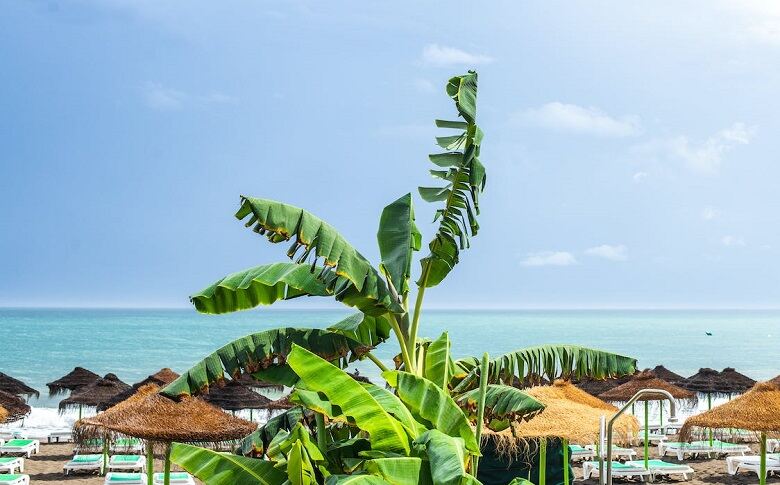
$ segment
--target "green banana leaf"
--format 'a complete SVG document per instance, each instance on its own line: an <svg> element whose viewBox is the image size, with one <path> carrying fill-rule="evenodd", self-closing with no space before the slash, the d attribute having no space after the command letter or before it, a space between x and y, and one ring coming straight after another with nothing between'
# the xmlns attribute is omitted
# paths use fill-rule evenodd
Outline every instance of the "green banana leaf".
<svg viewBox="0 0 780 485"><path fill-rule="evenodd" d="M315 472L315 468L312 463L306 450L299 439L293 443L288 455L287 460L286 468L288 479L291 485L311 485L317 483L317 478Z"/></svg>
<svg viewBox="0 0 780 485"><path fill-rule="evenodd" d="M316 296L331 296L324 284L312 273L309 265L288 262L263 265L230 274L190 298L194 306L200 313L218 314L248 309L261 305L269 305L279 300L287 300L305 295Z"/></svg>
<svg viewBox="0 0 780 485"><path fill-rule="evenodd" d="M379 476L391 483L395 485L433 485L430 468L428 462L418 457L399 457L395 458L383 458L366 461L364 467L369 474Z"/></svg>
<svg viewBox="0 0 780 485"><path fill-rule="evenodd" d="M325 480L325 485L395 485L389 482L388 482L377 476L371 475L331 475Z"/></svg>
<svg viewBox="0 0 780 485"><path fill-rule="evenodd" d="M294 345L287 362L300 379L307 390L324 394L328 400L340 408L355 424L359 428L369 433L373 449L397 452L408 455L410 448L409 437L402 424L387 412L371 394L359 383L343 371L302 347Z"/></svg>
<svg viewBox="0 0 780 485"><path fill-rule="evenodd" d="M284 472L274 467L273 462L218 452L196 446L178 443L172 443L170 460L207 485L230 485L241 484L280 485L288 478Z"/></svg>
<svg viewBox="0 0 780 485"><path fill-rule="evenodd" d="M588 377L599 379L618 377L635 373L637 363L636 359L609 352L572 345L542 345L527 348L505 354L491 361L489 368L489 383L501 383L512 385L515 379L522 380L530 375L547 378L551 381L558 378L577 379ZM466 377L455 386L453 392L462 393L475 387L478 381L479 367L474 367Z"/></svg>
<svg viewBox="0 0 780 485"><path fill-rule="evenodd" d="M434 428L450 436L460 438L471 453L479 454L479 448L473 431L466 416L451 397L435 384L427 379L406 372L396 371L388 371L381 374L391 387L395 388L399 398L423 424L430 423L429 428Z"/></svg>
<svg viewBox="0 0 780 485"><path fill-rule="evenodd" d="M347 422L347 418L343 414L341 409L316 392L307 390L300 388L296 388L289 394L289 402L302 406L307 409L327 416L332 420L336 421ZM353 425L355 423L348 423Z"/></svg>
<svg viewBox="0 0 780 485"><path fill-rule="evenodd" d="M443 389L448 392L448 385L451 379L456 373L455 365L451 357L451 344L447 332L443 332L439 338L429 344L425 355L424 366L424 377Z"/></svg>
<svg viewBox="0 0 780 485"><path fill-rule="evenodd" d="M408 281L410 277L413 251L418 251L421 246L421 235L416 225L411 194L406 194L384 208L380 220L380 224L377 236L381 259L381 269L387 274L395 289L399 294L404 295L408 293L409 287Z"/></svg>
<svg viewBox="0 0 780 485"><path fill-rule="evenodd" d="M535 485L530 481L526 479L518 477L516 477L510 482L506 485Z"/></svg>
<svg viewBox="0 0 780 485"><path fill-rule="evenodd" d="M466 450L462 439L450 436L438 430L434 429L426 432L414 441L415 450L424 450L429 462L433 485L449 485L478 484L479 482L466 472Z"/></svg>
<svg viewBox="0 0 780 485"><path fill-rule="evenodd" d="M332 226L304 209L272 200L242 196L241 206L235 217L240 220L247 218L246 227L253 226L253 231L266 235L271 242L276 243L296 238L286 254L298 263L303 263L311 259L313 268L321 258L324 269L317 272L317 277L325 282L329 290L338 296L346 303L359 308L365 313L380 314L388 312L403 313L403 308L393 298L379 272ZM365 305L370 301L374 306ZM350 283L345 285L343 279Z"/></svg>
<svg viewBox="0 0 780 485"><path fill-rule="evenodd" d="M309 431L300 422L289 431L280 430L268 447L267 456L273 461L282 461L286 458L288 460L296 445L299 444L304 448L307 454L307 459L313 462L320 463L326 461L318 447L312 440Z"/></svg>
<svg viewBox="0 0 780 485"><path fill-rule="evenodd" d="M377 316L372 316L359 312L349 316L342 320L328 327L329 331L340 333L367 346L374 347L384 342L389 338L391 330L391 325L387 318L394 318L388 314Z"/></svg>
<svg viewBox="0 0 780 485"><path fill-rule="evenodd" d="M241 440L234 453L246 456L251 455L260 455L264 454L273 438L277 435L280 430L291 430L299 423L307 423L307 415L312 413L299 406L295 406L271 418L263 425L248 436Z"/></svg>
<svg viewBox="0 0 780 485"><path fill-rule="evenodd" d="M423 425L416 421L410 411L396 395L386 389L370 383L360 383L387 412L401 423L411 438L415 438L426 429Z"/></svg>
<svg viewBox="0 0 780 485"><path fill-rule="evenodd" d="M485 417L486 421L510 419L514 421L530 419L545 409L545 405L518 389L510 386L491 384L487 386L485 401ZM471 412L475 414L479 400L479 388L475 388L459 396L456 401Z"/></svg>
<svg viewBox="0 0 780 485"><path fill-rule="evenodd" d="M254 374L261 369L274 366L284 370L289 369L285 361L293 345L300 345L310 349L318 355L329 361L337 362L344 367L370 350L367 346L341 334L318 329L300 329L287 327L269 330L246 336L229 343L203 359L162 390L163 394L173 398L185 395L195 395L207 390L210 385L223 381L226 374L232 378L236 378L242 373ZM270 377L264 373L265 378Z"/></svg>
<svg viewBox="0 0 780 485"><path fill-rule="evenodd" d="M421 198L429 202L444 202L444 207L436 211L435 221L440 221L436 235L429 245L430 254L421 260L422 272L417 284L424 288L438 285L458 263L460 251L468 247L470 237L476 236L479 226L476 217L479 213L479 194L484 188L486 180L485 169L479 158L482 133L475 123L476 115L477 74L471 70L468 74L451 78L447 86L447 92L455 102L459 114L466 122L436 120L438 127L462 130L458 135L437 137L437 143L448 152L429 155L431 163L448 170L430 170L431 175L446 182L443 187L419 187Z"/></svg>

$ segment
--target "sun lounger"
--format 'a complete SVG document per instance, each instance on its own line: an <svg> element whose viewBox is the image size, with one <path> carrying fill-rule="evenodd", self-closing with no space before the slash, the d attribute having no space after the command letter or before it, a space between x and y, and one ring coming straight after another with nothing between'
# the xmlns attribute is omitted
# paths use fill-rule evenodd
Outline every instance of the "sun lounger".
<svg viewBox="0 0 780 485"><path fill-rule="evenodd" d="M143 445L140 439L134 438L120 438L111 443L110 450L112 452L119 452L127 454L136 453L143 451Z"/></svg>
<svg viewBox="0 0 780 485"><path fill-rule="evenodd" d="M612 454L613 458L621 459L620 458L626 459L630 459L634 458L637 454L633 449L629 448L618 447L613 445L612 450ZM585 448L595 451L595 445L587 445Z"/></svg>
<svg viewBox="0 0 780 485"><path fill-rule="evenodd" d="M7 485L29 485L30 481L29 475L21 474L10 474L6 475L0 475L0 484Z"/></svg>
<svg viewBox="0 0 780 485"><path fill-rule="evenodd" d="M750 456L730 456L726 458L727 471L730 475L734 475L745 465L760 465L760 456L754 455ZM780 466L780 453L776 454L767 454L767 466Z"/></svg>
<svg viewBox="0 0 780 485"><path fill-rule="evenodd" d="M72 441L72 429L63 429L61 430L56 430L50 433L47 439L49 443L57 442L55 443L63 442L67 442Z"/></svg>
<svg viewBox="0 0 780 485"><path fill-rule="evenodd" d="M103 455L99 454L87 454L83 455L76 455L62 467L66 476L73 471L99 471L103 468L104 460Z"/></svg>
<svg viewBox="0 0 780 485"><path fill-rule="evenodd" d="M84 441L78 445L74 447L74 454L83 453L102 453L103 451L104 441L101 439L89 439Z"/></svg>
<svg viewBox="0 0 780 485"><path fill-rule="evenodd" d="M14 474L18 468L19 473L24 472L24 459L21 457L0 457L0 472Z"/></svg>
<svg viewBox="0 0 780 485"><path fill-rule="evenodd" d="M675 453L680 461L684 460L685 455L707 454L709 458L712 453L721 454L738 454L743 455L751 451L749 446L742 444L730 443L714 440L712 445L705 440L688 443L682 442L663 442L658 444L658 451L660 456L665 456L669 453Z"/></svg>
<svg viewBox="0 0 780 485"><path fill-rule="evenodd" d="M745 453L749 453L752 451L750 447L744 444L723 442L718 440L714 440L712 445L715 452L719 454L736 454L745 455Z"/></svg>
<svg viewBox="0 0 780 485"><path fill-rule="evenodd" d="M136 485L145 485L147 481L147 475L144 473L135 473L113 472L108 472L104 481L104 485L116 485L120 484L125 485L129 484Z"/></svg>
<svg viewBox="0 0 780 485"><path fill-rule="evenodd" d="M575 461L582 460L587 460L595 457L595 453L592 449L574 444L576 445L569 445L569 453L571 460Z"/></svg>
<svg viewBox="0 0 780 485"><path fill-rule="evenodd" d="M189 474L185 472L171 472L169 476L171 484L184 485L195 485L193 477ZM155 485L160 485L164 483L164 473L155 473L153 477L153 481Z"/></svg>
<svg viewBox="0 0 780 485"><path fill-rule="evenodd" d="M23 454L30 458L33 453L38 453L40 449L40 443L38 440L30 439L13 439L4 443L0 448L0 454L14 454L18 453Z"/></svg>
<svg viewBox="0 0 780 485"><path fill-rule="evenodd" d="M146 464L143 456L135 455L114 455L110 458L108 467L109 471L118 470L141 472L145 471Z"/></svg>
<svg viewBox="0 0 780 485"><path fill-rule="evenodd" d="M652 475L653 481L658 475L663 475L667 476L672 475L682 475L684 480L688 480L694 471L689 465L670 463L655 459L652 459L648 461L648 469ZM644 460L636 460L627 462L626 465L644 468Z"/></svg>
<svg viewBox="0 0 780 485"><path fill-rule="evenodd" d="M645 477L651 478L652 474L651 471L645 469L643 465L638 467L634 465L624 464L613 460L612 465L612 477L633 478L638 478L643 482ZM599 465L598 461L585 461L583 464L583 471L584 479L587 480L593 475L598 475L599 471ZM604 469L606 472L606 462L604 465Z"/></svg>
<svg viewBox="0 0 780 485"><path fill-rule="evenodd" d="M761 474L760 473L760 466L759 462L752 463L744 462L737 465L735 473L740 471L744 471L753 472L757 475ZM766 470L767 474L773 472L780 473L780 462L773 461L767 460Z"/></svg>

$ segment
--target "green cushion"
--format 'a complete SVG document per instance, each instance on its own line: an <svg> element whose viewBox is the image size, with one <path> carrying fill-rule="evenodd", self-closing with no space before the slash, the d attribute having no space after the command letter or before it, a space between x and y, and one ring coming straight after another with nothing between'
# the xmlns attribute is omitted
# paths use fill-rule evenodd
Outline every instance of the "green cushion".
<svg viewBox="0 0 780 485"><path fill-rule="evenodd" d="M171 480L185 480L191 477L189 474L185 472L173 472L169 474L169 476ZM163 479L164 475L164 473L155 473L155 478L159 480Z"/></svg>
<svg viewBox="0 0 780 485"><path fill-rule="evenodd" d="M17 474L3 474L5 475L0 475L0 483L5 482L11 482L19 479L25 475Z"/></svg>
<svg viewBox="0 0 780 485"><path fill-rule="evenodd" d="M137 455L114 455L111 457L111 461L118 462L137 462L141 457Z"/></svg>
<svg viewBox="0 0 780 485"><path fill-rule="evenodd" d="M623 464L625 463L615 462L613 460L612 465L612 469L614 470L618 470L635 469L638 467L637 466L630 463L630 462ZM606 469L606 464L605 467Z"/></svg>
<svg viewBox="0 0 780 485"><path fill-rule="evenodd" d="M117 446L131 446L140 444L140 440L136 438L121 438L117 440L113 443Z"/></svg>
<svg viewBox="0 0 780 485"><path fill-rule="evenodd" d="M679 464L665 462L661 460L656 459L652 459L647 461L650 468L688 468L687 465L683 465ZM645 462L636 460L632 462L635 466L639 466L643 467Z"/></svg>
<svg viewBox="0 0 780 485"><path fill-rule="evenodd" d="M72 458L70 462L79 463L91 463L100 461L103 455L91 454L85 455L77 455Z"/></svg>
<svg viewBox="0 0 780 485"><path fill-rule="evenodd" d="M4 444L5 447L21 447L26 446L31 444L35 441L31 439L12 439Z"/></svg>
<svg viewBox="0 0 780 485"><path fill-rule="evenodd" d="M141 474L137 473L112 473L110 480L106 483L112 483L131 482L135 481L136 482L141 478Z"/></svg>
<svg viewBox="0 0 780 485"><path fill-rule="evenodd" d="M0 457L0 464L6 464L20 459L17 457Z"/></svg>
<svg viewBox="0 0 780 485"><path fill-rule="evenodd" d="M586 449L583 446L579 445L569 445L569 447L570 451L575 452L580 452L591 451Z"/></svg>

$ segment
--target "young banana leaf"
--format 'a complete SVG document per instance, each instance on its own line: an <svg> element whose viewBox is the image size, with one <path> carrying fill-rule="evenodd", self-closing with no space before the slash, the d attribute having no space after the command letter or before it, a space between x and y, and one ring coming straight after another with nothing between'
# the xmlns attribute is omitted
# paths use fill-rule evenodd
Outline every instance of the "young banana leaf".
<svg viewBox="0 0 780 485"><path fill-rule="evenodd" d="M209 485L231 485L240 484L281 485L287 478L285 472L276 468L274 462L223 453L191 445L179 443L173 443L171 449L171 461Z"/></svg>

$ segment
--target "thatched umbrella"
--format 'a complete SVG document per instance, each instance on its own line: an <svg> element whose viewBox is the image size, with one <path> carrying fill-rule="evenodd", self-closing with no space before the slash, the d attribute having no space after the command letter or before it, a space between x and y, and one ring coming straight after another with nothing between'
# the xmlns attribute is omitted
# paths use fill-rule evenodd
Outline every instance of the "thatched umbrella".
<svg viewBox="0 0 780 485"><path fill-rule="evenodd" d="M774 385L778 387L780 387L780 375L779 375L774 378L768 381L767 382Z"/></svg>
<svg viewBox="0 0 780 485"><path fill-rule="evenodd" d="M757 382L753 379L743 374L738 372L734 368L726 367L720 374L720 379L731 389L735 391L732 393L743 393L751 389Z"/></svg>
<svg viewBox="0 0 780 485"><path fill-rule="evenodd" d="M253 418L252 411L256 409L267 409L272 402L270 399L255 392L249 388L234 381L229 381L223 387L215 386L211 386L207 394L203 395L204 400L220 408L233 412L246 409L250 410L250 422Z"/></svg>
<svg viewBox="0 0 780 485"><path fill-rule="evenodd" d="M286 410L291 408L296 405L289 401L289 394L277 400L270 402L266 407L266 409L273 410Z"/></svg>
<svg viewBox="0 0 780 485"><path fill-rule="evenodd" d="M136 394L106 411L95 416L79 420L75 426L75 437L79 442L112 433L139 438L147 441L148 484L152 484L153 470L153 443L165 444L165 485L169 484L170 466L170 444L175 441L189 443L212 443L243 438L256 430L256 424L230 415L198 398L186 397L177 402L159 394L159 386L151 384L141 387Z"/></svg>
<svg viewBox="0 0 780 485"><path fill-rule="evenodd" d="M669 383L679 386L684 380L685 382L685 377L674 372L668 369L662 365L658 365L651 370L657 377Z"/></svg>
<svg viewBox="0 0 780 485"><path fill-rule="evenodd" d="M611 389L627 382L631 379L631 376L623 376L618 378L610 378L604 379L586 378L574 381L573 384L580 389L592 395L597 396Z"/></svg>
<svg viewBox="0 0 780 485"><path fill-rule="evenodd" d="M543 473L546 450L546 440L551 439L561 439L564 453L564 481L568 481L568 445L569 441L580 442L591 442L599 436L602 416L617 413L617 408L577 388L568 382L557 380L550 386L537 386L523 391L545 405L545 409L527 422L513 423L511 427L498 433L486 429L485 434L493 438L499 453L510 456L517 453L517 442L540 440L540 473ZM619 434L623 434L627 440L639 430L639 424L633 416L622 416L616 421L615 428Z"/></svg>
<svg viewBox="0 0 780 485"><path fill-rule="evenodd" d="M136 391L146 384L154 384L162 387L173 382L180 375L168 368L162 368L161 370L136 383L130 388L117 394L108 400L99 404L96 409L99 411L103 411L127 399L136 393Z"/></svg>
<svg viewBox="0 0 780 485"><path fill-rule="evenodd" d="M698 372L688 378L680 385L685 388L692 391L705 394L707 398L707 406L708 410L712 410L712 396L730 396L736 393L740 393L745 391L744 383L739 378L735 378L734 374L730 372L725 375L711 368L701 368ZM712 434L710 433L709 442L713 442ZM729 368L723 370L728 372Z"/></svg>
<svg viewBox="0 0 780 485"><path fill-rule="evenodd" d="M29 405L24 400L18 396L4 391L0 391L0 405L6 411L6 416L0 422L11 422L21 420L30 413L31 409Z"/></svg>
<svg viewBox="0 0 780 485"><path fill-rule="evenodd" d="M49 388L50 396L61 394L78 389L92 383L101 377L99 375L82 367L76 367L74 370L62 377L45 385Z"/></svg>
<svg viewBox="0 0 780 485"><path fill-rule="evenodd" d="M632 399L635 394L641 390L648 389L658 389L667 391L676 399L692 400L695 399L695 394L687 390L669 383L662 379L658 378L654 372L648 369L636 375L629 381L624 384L602 394L598 397L607 401L618 402L626 402ZM664 394L656 394L644 394L638 400L644 401L644 454L645 468L648 469L649 455L649 401L661 401L661 406L666 397ZM661 414L661 424L663 419Z"/></svg>
<svg viewBox="0 0 780 485"><path fill-rule="evenodd" d="M680 432L681 439L688 440L692 433L693 428L724 429L744 429L759 432L761 453L759 478L761 485L765 485L766 477L766 435L780 436L780 387L768 382L757 384L748 392L733 400L686 420Z"/></svg>
<svg viewBox="0 0 780 485"><path fill-rule="evenodd" d="M7 422L7 418L9 417L9 414L7 410L1 406L0 407L0 422L5 423L3 422Z"/></svg>
<svg viewBox="0 0 780 485"><path fill-rule="evenodd" d="M0 372L0 390L8 392L17 395L23 395L29 397L34 396L39 398L40 392L29 386L23 382L8 375Z"/></svg>
<svg viewBox="0 0 780 485"><path fill-rule="evenodd" d="M110 400L118 394L128 390L130 386L119 379L116 375L110 373L90 384L80 388L74 392L67 398L62 400L59 404L59 409L62 412L69 408L79 407L79 419L82 419L82 406L97 407L101 404Z"/></svg>
<svg viewBox="0 0 780 485"><path fill-rule="evenodd" d="M250 374L245 373L240 375L238 379L232 379L235 381L248 387L253 390L271 390L280 392L284 390L284 386L265 381L263 381L256 379Z"/></svg>

